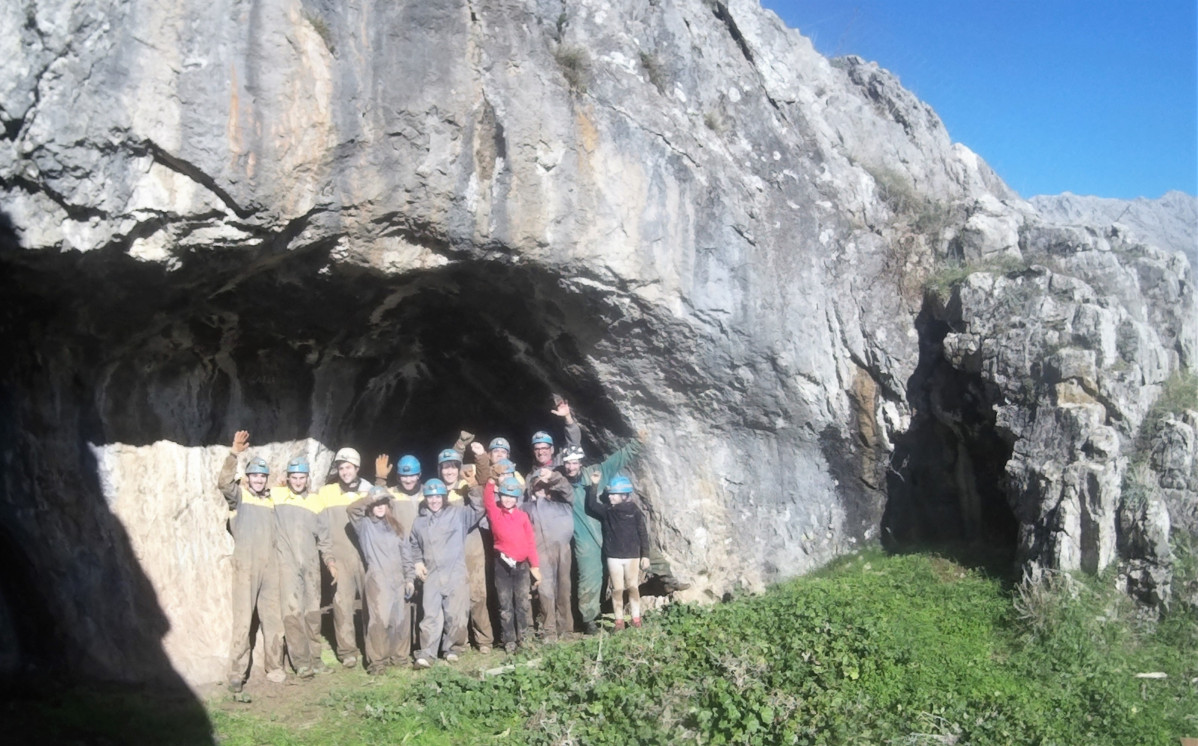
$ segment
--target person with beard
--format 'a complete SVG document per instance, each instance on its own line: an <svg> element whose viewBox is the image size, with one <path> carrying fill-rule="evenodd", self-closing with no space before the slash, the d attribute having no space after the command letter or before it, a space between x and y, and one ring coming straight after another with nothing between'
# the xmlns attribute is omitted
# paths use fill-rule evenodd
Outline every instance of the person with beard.
<svg viewBox="0 0 1198 746"><path fill-rule="evenodd" d="M354 619L355 600L365 592L365 573L355 532L350 522L347 509L350 504L368 493L371 485L359 476L361 460L358 451L352 448L342 448L336 454L333 461L338 480L323 486L317 495L321 505L319 550L324 557L334 586L332 604L337 657L345 668L350 669L359 665Z"/></svg>
<svg viewBox="0 0 1198 746"><path fill-rule="evenodd" d="M328 669L321 660L320 624L321 620L321 576L318 544L320 531L319 518L322 508L318 496L310 490L310 466L305 457L291 459L287 466L287 484L270 488L277 525L277 547L283 623L287 652L299 678L308 678L317 673L328 673Z"/></svg>
<svg viewBox="0 0 1198 746"><path fill-rule="evenodd" d="M232 630L228 687L235 695L241 692L250 667L253 642L251 635L253 615L257 612L264 639L264 663L268 681L281 684L285 679L283 667L283 626L280 603L276 546L277 527L274 506L268 486L269 467L263 458L251 458L245 467L243 480L237 477L238 458L249 448L249 431L239 430L235 434L230 451L218 476L218 487L233 514L229 519L229 528L235 542L232 560Z"/></svg>

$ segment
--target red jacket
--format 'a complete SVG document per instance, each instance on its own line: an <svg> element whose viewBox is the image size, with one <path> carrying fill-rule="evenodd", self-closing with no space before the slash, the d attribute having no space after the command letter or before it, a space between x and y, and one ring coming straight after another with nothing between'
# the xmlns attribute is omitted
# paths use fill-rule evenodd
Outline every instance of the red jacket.
<svg viewBox="0 0 1198 746"><path fill-rule="evenodd" d="M540 568L532 525L526 513L518 508L506 509L497 504L495 483L488 482L485 487L483 501L493 537L495 550L505 554L518 562L528 559L531 567Z"/></svg>

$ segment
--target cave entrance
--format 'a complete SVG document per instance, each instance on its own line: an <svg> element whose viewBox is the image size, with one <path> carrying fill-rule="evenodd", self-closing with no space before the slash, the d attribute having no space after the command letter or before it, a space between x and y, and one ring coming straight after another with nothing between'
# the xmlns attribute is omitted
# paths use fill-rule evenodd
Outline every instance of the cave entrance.
<svg viewBox="0 0 1198 746"><path fill-rule="evenodd" d="M148 444L162 439L191 446L225 444L238 427L251 430L255 444L314 438L331 449L346 445L358 448L367 462L377 453L415 453L426 466L466 428L486 438L502 435L510 439L517 464L531 462L530 435L541 428L559 435L562 422L550 412L554 392L568 399L585 419L588 436L604 446L632 431L605 391L590 358L598 345L610 351L627 320L600 291L582 292L546 268L497 261L459 262L396 276L344 263L329 263L327 249L238 266L239 257L218 253L172 271L125 256L57 255L57 260L80 265L54 268L54 273L91 278L67 303L50 308L46 298L29 298L29 309L40 303L66 344L65 362L90 398L85 437L92 443ZM18 280L23 295L39 285L27 273ZM44 345L40 339L12 340L18 350Z"/></svg>
<svg viewBox="0 0 1198 746"><path fill-rule="evenodd" d="M996 426L996 405L1002 397L997 387L985 381L980 374L956 369L944 358L943 341L951 326L936 317L925 307L917 321L920 338L920 361L908 384L908 399L913 409L911 427L897 440L887 480L888 498L882 521L883 544L895 551L926 549L944 552L967 564L983 566L1007 576L1014 570L1019 526L1007 497L1006 463L1011 457L1013 444Z"/></svg>
<svg viewBox="0 0 1198 746"><path fill-rule="evenodd" d="M179 257L171 266L135 260L122 245L87 252L24 252L14 245L0 255L0 341L11 354L0 374L0 402L11 403L0 427L0 446L6 465L0 485L0 534L28 537L15 546L8 564L29 569L27 584L2 588L4 605L32 586L64 623L23 644L3 666L12 671L35 662L37 650L89 650L86 662L59 657L53 664L67 677L149 680L159 672L177 677L161 643L171 626L161 609L220 604L229 590L210 578L224 511L204 489L224 454L209 447L227 445L237 428L250 429L255 446L314 439L331 450L350 445L362 452L364 476L373 476L373 455L415 453L428 477L436 473L435 456L467 428L484 438L506 436L522 469L531 462L530 435L543 428L559 436L562 422L550 412L553 392L571 400L584 426L584 445L595 456L632 433L604 383L602 365L619 363L619 352L649 327L609 293L546 268L501 257L486 261L456 260L444 246L431 254L431 267L393 274L331 258L332 243L293 250L206 249L201 255ZM175 631L198 633L180 644L194 673L224 653L193 620L179 618ZM112 491L119 488L128 510L146 519L135 542L113 508ZM155 565L142 568L139 552L146 546L158 553ZM190 540L202 551L176 554L171 547Z"/></svg>

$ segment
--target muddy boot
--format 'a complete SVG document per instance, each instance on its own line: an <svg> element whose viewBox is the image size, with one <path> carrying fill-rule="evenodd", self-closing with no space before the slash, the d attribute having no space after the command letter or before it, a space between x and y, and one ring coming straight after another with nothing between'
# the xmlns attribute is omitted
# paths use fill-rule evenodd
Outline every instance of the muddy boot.
<svg viewBox="0 0 1198 746"><path fill-rule="evenodd" d="M270 683L280 684L285 682L286 678L284 671L280 669L276 669L267 673L266 678Z"/></svg>
<svg viewBox="0 0 1198 746"><path fill-rule="evenodd" d="M243 691L244 683L242 680L229 680L228 685L228 691L233 694L239 694Z"/></svg>
<svg viewBox="0 0 1198 746"><path fill-rule="evenodd" d="M358 661L357 657L351 655L344 658L341 662L345 669L352 669L357 667Z"/></svg>
<svg viewBox="0 0 1198 746"><path fill-rule="evenodd" d="M598 626L595 621L588 621L584 623L582 633L585 635L592 636L598 634L599 630Z"/></svg>

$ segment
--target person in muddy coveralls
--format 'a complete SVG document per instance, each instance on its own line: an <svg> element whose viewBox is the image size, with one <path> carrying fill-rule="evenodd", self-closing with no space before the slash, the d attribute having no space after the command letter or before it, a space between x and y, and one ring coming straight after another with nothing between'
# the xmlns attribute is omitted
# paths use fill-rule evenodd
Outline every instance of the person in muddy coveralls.
<svg viewBox="0 0 1198 746"><path fill-rule="evenodd" d="M409 535L423 500L421 476L422 468L418 459L412 455L403 455L398 462L397 486L388 487L388 479L393 469L390 458L383 453L376 458L375 467L375 485L388 488L392 498L390 502L391 514L400 524L406 535ZM408 660L411 654L413 634L412 626L418 611L416 604L419 596L411 595L405 603L406 623L401 631L394 656L401 660Z"/></svg>
<svg viewBox="0 0 1198 746"><path fill-rule="evenodd" d="M317 494L322 508L319 518L320 533L319 548L325 560L334 584L333 605L334 632L337 656L345 668L354 668L358 663L354 617L355 597L365 593L365 574L355 532L349 520L347 509L351 503L367 494L371 486L359 477L360 455L354 448L341 448L333 458L339 481L324 485Z"/></svg>
<svg viewBox="0 0 1198 746"><path fill-rule="evenodd" d="M465 505L447 505L447 488L442 480L434 478L427 481L423 489L425 501L411 531L412 557L417 578L422 581L422 619L420 625L420 649L416 654L415 667L428 668L439 652L443 651L447 662L457 661L466 646L470 596L465 560L467 534L476 530L484 514L476 487Z"/></svg>
<svg viewBox="0 0 1198 746"><path fill-rule="evenodd" d="M374 486L367 495L348 506L347 511L356 532L366 567L364 606L367 618L365 650L369 674L382 674L386 667L407 663L407 651L401 649L410 629L407 600L413 595L415 577L407 531L391 513L391 492L385 487Z"/></svg>
<svg viewBox="0 0 1198 746"><path fill-rule="evenodd" d="M237 479L238 458L249 448L249 431L241 430L235 434L229 454L218 476L218 487L232 512L229 527L235 543L232 560L232 633L230 653L229 689L235 693L241 692L250 667L253 642L252 621L256 610L264 639L264 665L269 682L280 683L285 680L283 665L283 626L279 603L278 564L275 545L277 532L274 507L268 487L269 467L262 458L252 458L246 466L244 481Z"/></svg>
<svg viewBox="0 0 1198 746"><path fill-rule="evenodd" d="M470 594L469 634L480 652L485 653L490 652L493 644L493 633L490 610L491 594L488 589L486 548L490 541L490 525L483 521L477 530L469 533L466 538L466 564ZM438 457L439 475L448 488L447 502L452 505L463 505L468 501L471 485L462 476L463 454L456 446L441 451ZM463 432L458 444L464 447L463 440L469 433Z"/></svg>
<svg viewBox="0 0 1198 746"><path fill-rule="evenodd" d="M521 509L528 514L532 523L542 575L538 593L537 616L538 635L545 642L553 642L573 632L573 615L571 609L573 558L572 544L575 528L572 487L562 473L545 467L532 472ZM583 452L580 446L568 446L562 453L563 462L583 460Z"/></svg>
<svg viewBox="0 0 1198 746"><path fill-rule="evenodd" d="M308 678L317 673L328 673L328 669L321 660L320 624L321 620L321 573L318 549L321 503L316 494L310 491L310 468L307 458L297 457L287 464L287 485L270 488L277 525L276 545L278 558L282 617L288 656L299 678Z"/></svg>

